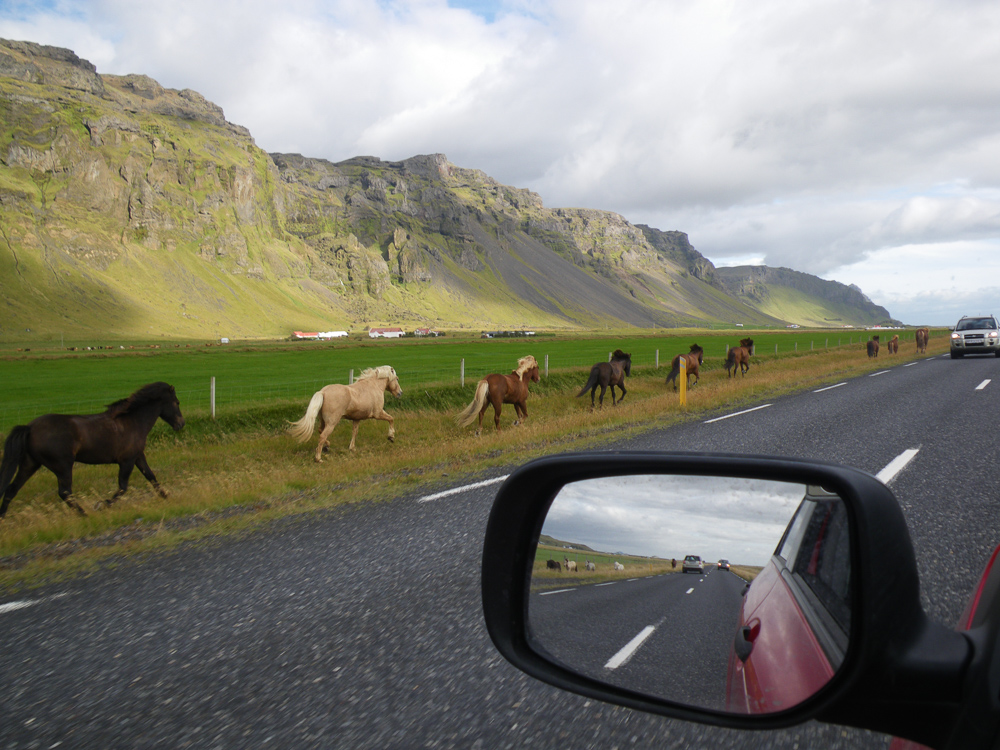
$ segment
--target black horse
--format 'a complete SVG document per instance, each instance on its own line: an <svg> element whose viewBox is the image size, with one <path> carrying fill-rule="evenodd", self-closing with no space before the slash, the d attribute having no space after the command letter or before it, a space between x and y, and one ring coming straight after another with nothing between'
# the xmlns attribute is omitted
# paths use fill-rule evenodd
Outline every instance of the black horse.
<svg viewBox="0 0 1000 750"><path fill-rule="evenodd" d="M599 402L603 408L603 400L606 390L610 386L613 405L617 403L615 396L615 385L622 391L618 401L623 400L627 392L624 383L625 376L630 375L631 361L631 356L618 348L613 354L610 362L602 362L594 365L591 370L589 378L586 384L576 396L580 397L590 390L593 410L596 389L600 385L601 391Z"/></svg>
<svg viewBox="0 0 1000 750"><path fill-rule="evenodd" d="M74 461L89 464L119 464L118 491L107 501L109 505L126 492L130 475L135 465L163 498L167 496L149 467L144 454L147 436L157 419L161 418L176 431L185 426L174 387L164 382L157 382L142 387L129 397L110 404L104 413L92 415L69 415L49 414L37 418L27 425L14 427L5 441L3 459L0 465L0 519L4 516L11 501L21 488L40 467L45 466L57 476L59 497L82 515L87 515L72 497L72 472Z"/></svg>

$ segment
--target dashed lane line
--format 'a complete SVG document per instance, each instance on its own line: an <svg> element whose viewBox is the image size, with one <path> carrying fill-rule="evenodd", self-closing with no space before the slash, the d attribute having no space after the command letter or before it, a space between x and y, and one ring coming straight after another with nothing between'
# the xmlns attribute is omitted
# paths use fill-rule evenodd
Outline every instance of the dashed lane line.
<svg viewBox="0 0 1000 750"><path fill-rule="evenodd" d="M887 373L891 371L888 370L885 370L869 374L869 377L874 377L882 375Z"/></svg>
<svg viewBox="0 0 1000 750"><path fill-rule="evenodd" d="M983 381L976 387L976 391L985 389L987 385L991 382L991 379L987 379Z"/></svg>
<svg viewBox="0 0 1000 750"><path fill-rule="evenodd" d="M919 451L919 448L906 450L894 459L879 472L875 477L887 485L912 461Z"/></svg>
<svg viewBox="0 0 1000 750"><path fill-rule="evenodd" d="M646 626L643 630L638 633L633 639L620 650L604 665L606 669L615 669L623 665L655 630L654 626Z"/></svg>
<svg viewBox="0 0 1000 750"><path fill-rule="evenodd" d="M715 418L703 421L707 424L720 421L752 412L769 407L772 404L765 404L760 406L755 407L738 412Z"/></svg>
<svg viewBox="0 0 1000 750"><path fill-rule="evenodd" d="M503 475L503 476L470 484L433 494L424 496L417 500L418 503L424 503L462 493L466 491L475 489L500 483L507 479L509 475Z"/></svg>
<svg viewBox="0 0 1000 750"><path fill-rule="evenodd" d="M841 387L847 384L846 381L837 384L818 389L813 391L813 393L819 393Z"/></svg>

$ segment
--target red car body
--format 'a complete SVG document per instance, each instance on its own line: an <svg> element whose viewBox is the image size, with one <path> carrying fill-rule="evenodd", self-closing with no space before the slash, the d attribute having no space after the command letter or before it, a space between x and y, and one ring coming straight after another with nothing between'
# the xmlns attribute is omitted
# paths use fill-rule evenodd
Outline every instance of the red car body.
<svg viewBox="0 0 1000 750"><path fill-rule="evenodd" d="M791 708L817 693L834 676L846 649L849 620L849 536L843 504L839 499L807 494L770 560L747 588L740 608L738 628L728 660L726 710L738 713L773 713Z"/></svg>

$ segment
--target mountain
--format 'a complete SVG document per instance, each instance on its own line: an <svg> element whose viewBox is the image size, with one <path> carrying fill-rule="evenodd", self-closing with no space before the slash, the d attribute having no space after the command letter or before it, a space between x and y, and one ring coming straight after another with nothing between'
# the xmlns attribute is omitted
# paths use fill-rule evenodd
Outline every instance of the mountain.
<svg viewBox="0 0 1000 750"><path fill-rule="evenodd" d="M538 194L501 184L480 171L458 167L440 153L391 162L365 156L335 163L294 154L268 154L257 146L248 130L225 120L223 110L194 91L166 89L144 75L105 75L69 50L0 39L0 337L40 334L151 336L284 336L295 330L355 329L383 325L483 328L572 328L696 326L738 322L748 326L782 325L804 310L816 320L834 316L852 323L868 322L869 306L827 309L803 289L797 305L761 304L761 296L774 299L784 287L770 280L755 283L758 294L735 293L725 282L730 271L716 268L690 245L686 234L633 225L615 212L545 207Z"/></svg>
<svg viewBox="0 0 1000 750"><path fill-rule="evenodd" d="M741 266L716 268L714 278L727 293L765 314L807 326L824 327L841 327L847 325L903 325L898 321L893 319L886 308L876 305L855 286L849 286L785 268L772 268L764 266Z"/></svg>

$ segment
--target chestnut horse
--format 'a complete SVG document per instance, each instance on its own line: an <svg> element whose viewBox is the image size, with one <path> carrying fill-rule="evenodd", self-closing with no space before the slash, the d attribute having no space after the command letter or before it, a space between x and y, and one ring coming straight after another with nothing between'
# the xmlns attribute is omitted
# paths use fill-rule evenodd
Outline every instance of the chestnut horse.
<svg viewBox="0 0 1000 750"><path fill-rule="evenodd" d="M929 337L929 329L925 327L916 330L915 336L917 349L917 353L925 353L927 348Z"/></svg>
<svg viewBox="0 0 1000 750"><path fill-rule="evenodd" d="M598 363L592 367L589 378L586 384L577 395L577 398L585 394L589 388L592 401L592 411L595 407L594 400L596 390L599 386L601 390L599 402L602 409L606 389L610 387L613 405L617 403L615 399L615 385L621 389L621 396L618 401L623 400L627 391L624 384L625 376L630 375L631 356L618 348L612 355L611 361Z"/></svg>
<svg viewBox="0 0 1000 750"><path fill-rule="evenodd" d="M3 498L0 508L0 519L4 516L12 499L36 471L43 466L56 474L59 498L81 515L87 515L72 497L72 469L75 462L90 464L118 464L118 490L107 502L108 506L126 492L132 470L136 466L162 497L167 496L148 465L144 452L147 436L158 419L162 419L175 430L180 430L185 424L174 387L164 382L156 382L142 387L127 398L111 403L104 413L92 415L70 415L50 414L38 417L27 425L13 427L5 442L3 459L0 465L0 492Z"/></svg>
<svg viewBox="0 0 1000 750"><path fill-rule="evenodd" d="M703 348L695 343L691 345L689 354L681 354L674 357L671 366L671 370L665 380L665 384L669 384L673 379L674 383L674 390L677 390L678 386L676 382L680 371L680 361L683 356L685 361L688 387L690 387L690 377L694 375L696 384L699 379L699 367L703 360Z"/></svg>
<svg viewBox="0 0 1000 750"><path fill-rule="evenodd" d="M494 412L495 429L499 431L502 403L509 403L514 405L517 417L513 424L518 425L527 420L526 402L528 395L530 382L540 382L539 367L534 357L529 354L519 360L517 368L510 375L498 374L491 374L479 381L472 401L455 419L458 425L464 427L470 425L476 418L478 411L478 426L476 432L477 436L481 434L483 417L488 406L492 404Z"/></svg>
<svg viewBox="0 0 1000 750"><path fill-rule="evenodd" d="M740 341L740 346L731 348L728 353L725 362L728 377L734 377L738 366L742 377L749 370L750 357L753 350L753 340L749 338L745 338Z"/></svg>
<svg viewBox="0 0 1000 750"><path fill-rule="evenodd" d="M874 335L871 340L868 341L866 345L868 357L871 358L877 358L879 350L879 335Z"/></svg>
<svg viewBox="0 0 1000 750"><path fill-rule="evenodd" d="M299 442L304 442L312 436L317 416L320 420L321 431L314 458L317 463L322 461L321 453L329 446L328 438L343 416L353 422L349 450L353 451L360 423L364 419L377 419L389 422L388 441L394 441L394 418L384 411L384 395L387 390L398 399L403 394L395 370L390 366L385 365L364 370L352 385L329 384L313 395L303 417L289 426L287 432Z"/></svg>
<svg viewBox="0 0 1000 750"><path fill-rule="evenodd" d="M899 339L899 335L894 335L892 339L891 339L886 343L887 353L892 354L898 353Z"/></svg>

